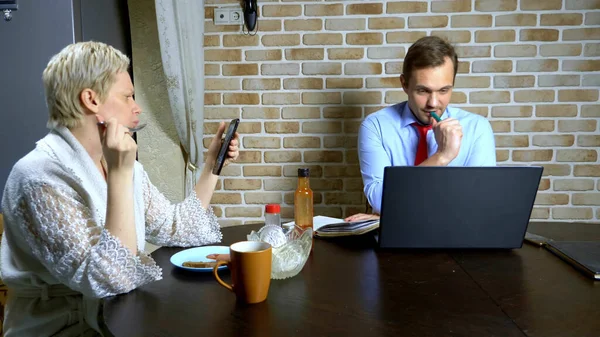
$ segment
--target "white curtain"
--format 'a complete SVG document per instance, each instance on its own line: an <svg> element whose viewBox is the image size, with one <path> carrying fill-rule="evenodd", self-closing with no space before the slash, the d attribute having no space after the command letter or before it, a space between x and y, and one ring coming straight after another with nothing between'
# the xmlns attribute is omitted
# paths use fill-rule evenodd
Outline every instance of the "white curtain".
<svg viewBox="0 0 600 337"><path fill-rule="evenodd" d="M203 160L203 142L204 66L203 34L204 30L204 0L155 0L159 40L163 67L166 77L171 110L186 161L185 184L185 196L189 195L194 188L195 184L199 177Z"/></svg>

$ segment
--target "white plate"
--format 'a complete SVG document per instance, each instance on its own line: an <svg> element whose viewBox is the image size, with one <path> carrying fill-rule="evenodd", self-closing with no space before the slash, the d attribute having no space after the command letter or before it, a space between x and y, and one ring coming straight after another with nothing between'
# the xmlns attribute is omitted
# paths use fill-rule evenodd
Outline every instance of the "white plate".
<svg viewBox="0 0 600 337"><path fill-rule="evenodd" d="M186 267L182 265L185 261L200 262L214 262L215 260L210 259L206 258L207 255L214 254L229 254L230 252L228 246L202 246L204 247L199 247L187 249L179 252L171 256L170 262L177 267L188 270L193 271L209 272L213 270L213 268L198 268ZM220 270L227 267L223 265L218 268Z"/></svg>

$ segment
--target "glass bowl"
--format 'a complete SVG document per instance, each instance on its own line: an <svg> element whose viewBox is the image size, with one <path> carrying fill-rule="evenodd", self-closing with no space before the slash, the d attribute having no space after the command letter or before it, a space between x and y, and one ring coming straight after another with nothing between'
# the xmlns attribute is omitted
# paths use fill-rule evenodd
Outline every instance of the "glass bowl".
<svg viewBox="0 0 600 337"><path fill-rule="evenodd" d="M305 264L311 251L313 240L313 228L303 229L295 225L288 230L283 229L285 238L285 242L278 246L272 248L272 264L271 279L283 279L290 278L297 275L301 271ZM252 231L246 238L251 241L263 241L261 238L266 230L272 229L273 225L268 225L261 228L258 232ZM264 240L266 242L271 242Z"/></svg>

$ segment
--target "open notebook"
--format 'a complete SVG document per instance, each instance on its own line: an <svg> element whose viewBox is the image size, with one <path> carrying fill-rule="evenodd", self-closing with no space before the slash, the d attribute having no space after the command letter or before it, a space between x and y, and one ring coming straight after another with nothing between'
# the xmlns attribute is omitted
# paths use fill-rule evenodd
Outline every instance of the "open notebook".
<svg viewBox="0 0 600 337"><path fill-rule="evenodd" d="M379 220L371 220L352 222L346 222L342 219L324 216L315 216L313 219L313 225L314 235L318 237L333 237L357 235L363 234L379 228ZM291 226L295 224L293 221L285 224L283 226Z"/></svg>
<svg viewBox="0 0 600 337"><path fill-rule="evenodd" d="M600 280L600 242L594 241L555 241L549 240L545 247L565 261L581 271L585 274L597 280Z"/></svg>

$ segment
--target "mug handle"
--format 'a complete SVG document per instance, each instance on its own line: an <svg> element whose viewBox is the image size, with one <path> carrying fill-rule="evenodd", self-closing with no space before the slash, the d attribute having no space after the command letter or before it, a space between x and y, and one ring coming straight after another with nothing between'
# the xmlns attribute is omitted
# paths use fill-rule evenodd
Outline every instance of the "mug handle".
<svg viewBox="0 0 600 337"><path fill-rule="evenodd" d="M232 286L224 282L218 275L218 269L221 265L225 265L228 264L228 261L218 260L213 270L213 274L217 282L222 286L233 292L233 290Z"/></svg>

